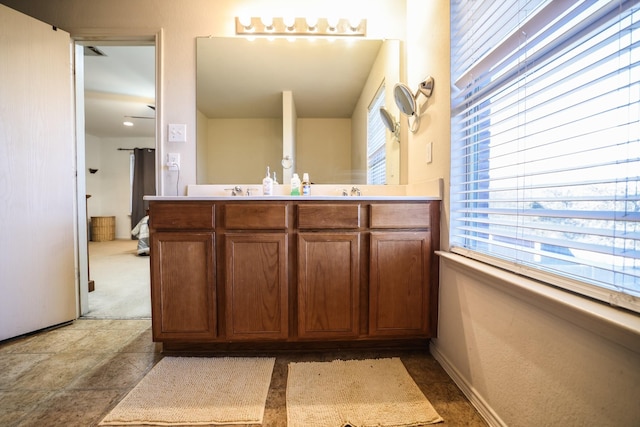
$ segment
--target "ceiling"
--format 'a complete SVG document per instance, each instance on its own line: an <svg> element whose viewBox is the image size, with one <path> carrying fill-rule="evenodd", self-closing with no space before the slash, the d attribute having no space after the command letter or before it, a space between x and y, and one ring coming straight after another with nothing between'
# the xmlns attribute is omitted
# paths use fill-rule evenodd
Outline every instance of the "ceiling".
<svg viewBox="0 0 640 427"><path fill-rule="evenodd" d="M97 44L93 46L105 55L99 57L92 49L85 47L84 65L85 107L85 132L101 138L148 137L155 137L155 110L148 106L155 107L155 46L103 46ZM135 125L128 127L123 125L123 121L130 121Z"/></svg>
<svg viewBox="0 0 640 427"><path fill-rule="evenodd" d="M291 91L298 117L310 118L325 117L351 117L382 45L382 40L345 38L339 39L317 38L277 39L259 38L198 38L197 43L197 97L198 109L209 118L270 118L282 116L282 91Z"/></svg>

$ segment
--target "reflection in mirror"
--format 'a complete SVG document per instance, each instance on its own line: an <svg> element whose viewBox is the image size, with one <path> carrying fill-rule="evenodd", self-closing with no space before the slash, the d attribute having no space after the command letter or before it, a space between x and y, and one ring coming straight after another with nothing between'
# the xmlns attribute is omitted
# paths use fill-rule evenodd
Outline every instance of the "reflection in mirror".
<svg viewBox="0 0 640 427"><path fill-rule="evenodd" d="M393 116L385 107L380 107L379 112L382 121L384 125L388 130L394 134L394 136L399 143L401 137L399 136L400 128L399 122Z"/></svg>
<svg viewBox="0 0 640 427"><path fill-rule="evenodd" d="M266 165L275 171L279 183L288 183L292 174L307 172L315 184L365 184L367 177L367 131L368 107L381 86L385 88L385 108L397 112L393 99L393 83L400 81L400 43L396 40L300 38L296 40L256 38L197 38L197 184L261 183ZM387 184L398 184L400 175L400 146L391 132L386 132ZM282 160L288 156L291 164L291 168L282 168Z"/></svg>

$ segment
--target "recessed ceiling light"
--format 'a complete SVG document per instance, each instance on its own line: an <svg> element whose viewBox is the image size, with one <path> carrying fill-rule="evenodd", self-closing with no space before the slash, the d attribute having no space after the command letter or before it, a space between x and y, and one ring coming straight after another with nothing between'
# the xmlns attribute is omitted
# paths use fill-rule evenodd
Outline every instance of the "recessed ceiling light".
<svg viewBox="0 0 640 427"><path fill-rule="evenodd" d="M123 124L125 126L132 127L134 125L133 122L129 121L124 121Z"/></svg>

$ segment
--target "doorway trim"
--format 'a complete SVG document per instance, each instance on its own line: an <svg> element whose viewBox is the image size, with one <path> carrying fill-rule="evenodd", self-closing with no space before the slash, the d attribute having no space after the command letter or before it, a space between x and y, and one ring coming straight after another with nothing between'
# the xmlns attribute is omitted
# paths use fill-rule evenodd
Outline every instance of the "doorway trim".
<svg viewBox="0 0 640 427"><path fill-rule="evenodd" d="M74 73L76 138L75 149L76 187L75 191L76 265L77 317L87 314L89 307L89 283L88 228L86 191L85 160L86 150L84 112L84 65L79 65L78 56L83 54L83 46L90 44L147 45L155 45L155 111L156 193L163 187L162 164L163 148L160 142L162 137L162 114L163 110L162 95L163 80L162 63L163 29L151 34L148 30L123 29L80 29L71 33Z"/></svg>

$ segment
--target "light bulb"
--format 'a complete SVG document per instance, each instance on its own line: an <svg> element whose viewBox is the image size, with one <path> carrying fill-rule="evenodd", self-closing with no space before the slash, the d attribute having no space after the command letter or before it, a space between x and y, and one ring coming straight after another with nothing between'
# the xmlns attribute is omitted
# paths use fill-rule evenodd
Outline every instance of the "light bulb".
<svg viewBox="0 0 640 427"><path fill-rule="evenodd" d="M244 30L249 30L253 28L252 22L252 18L249 16L245 16L247 15L238 17L238 20L241 25L246 29Z"/></svg>
<svg viewBox="0 0 640 427"><path fill-rule="evenodd" d="M350 30L354 32L357 31L359 27L361 22L361 18L350 18L349 21Z"/></svg>
<svg viewBox="0 0 640 427"><path fill-rule="evenodd" d="M273 18L271 17L262 17L261 20L265 28L265 30L269 31L273 31L274 29L273 22Z"/></svg>
<svg viewBox="0 0 640 427"><path fill-rule="evenodd" d="M328 17L327 19L328 27L329 31L333 32L336 31L339 23L340 19L336 17Z"/></svg>
<svg viewBox="0 0 640 427"><path fill-rule="evenodd" d="M287 31L292 31L295 29L296 19L295 17L290 16L287 16L283 17L283 22L285 26Z"/></svg>
<svg viewBox="0 0 640 427"><path fill-rule="evenodd" d="M309 30L311 31L315 31L317 29L318 19L315 17L307 17L306 20L307 25Z"/></svg>

